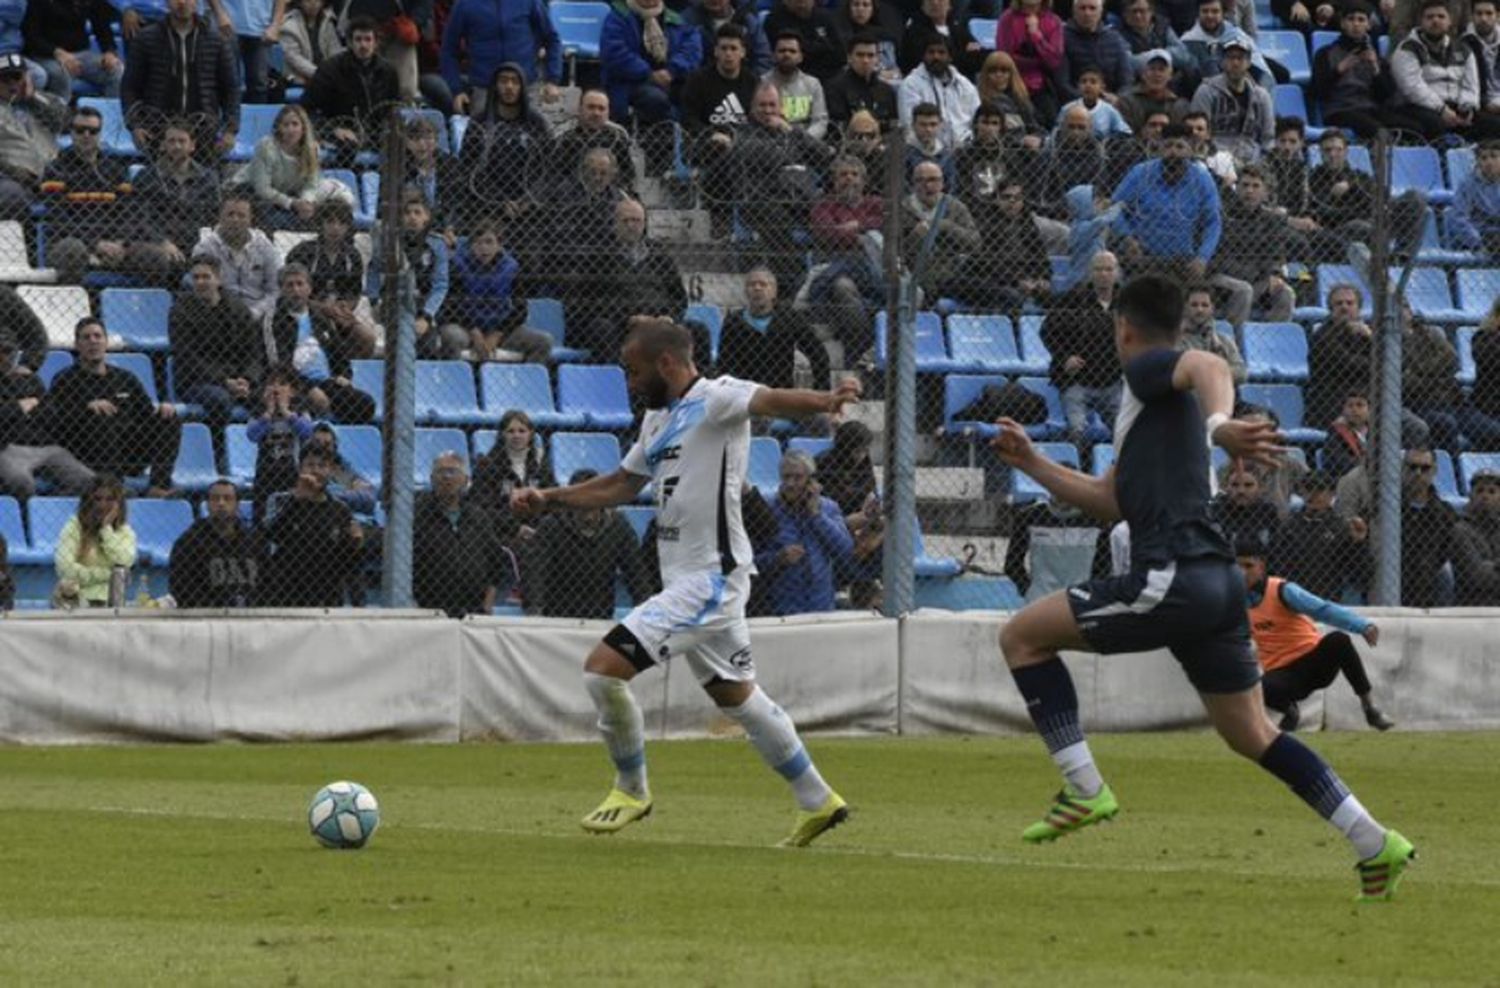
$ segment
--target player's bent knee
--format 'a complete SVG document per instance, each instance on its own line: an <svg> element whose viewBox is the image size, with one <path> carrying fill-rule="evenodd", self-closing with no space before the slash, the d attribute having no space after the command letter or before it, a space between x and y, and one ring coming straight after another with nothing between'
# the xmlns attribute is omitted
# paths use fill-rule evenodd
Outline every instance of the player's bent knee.
<svg viewBox="0 0 1500 988"><path fill-rule="evenodd" d="M584 669L585 673L612 677L628 681L634 678L638 670L611 644L601 641L595 645L585 661Z"/></svg>
<svg viewBox="0 0 1500 988"><path fill-rule="evenodd" d="M716 705L722 708L742 706L749 699L757 685L752 681L733 681L721 679L717 679L703 684L703 688Z"/></svg>

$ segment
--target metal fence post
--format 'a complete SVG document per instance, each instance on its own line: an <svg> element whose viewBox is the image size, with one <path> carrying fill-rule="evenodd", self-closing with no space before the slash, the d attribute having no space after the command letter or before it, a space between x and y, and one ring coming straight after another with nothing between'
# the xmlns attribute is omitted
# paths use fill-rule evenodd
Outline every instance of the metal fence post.
<svg viewBox="0 0 1500 988"><path fill-rule="evenodd" d="M382 588L386 607L413 607L412 588L413 520L414 499L413 478L415 397L415 283L401 251L401 219L405 142L399 116L393 110L383 142L381 167L382 195L377 263L382 265L381 320L385 331L384 490L386 517L382 571Z"/></svg>
<svg viewBox="0 0 1500 988"><path fill-rule="evenodd" d="M884 468L885 510L888 524L883 557L883 615L898 618L914 609L914 567L917 518L914 476L916 456L916 413L915 348L913 332L915 284L901 261L901 203L904 186L904 142L892 139L887 157L885 194L884 261L887 294L886 439L887 446Z"/></svg>
<svg viewBox="0 0 1500 988"><path fill-rule="evenodd" d="M1375 174L1375 208L1368 277L1377 332L1372 390L1378 404L1369 470L1373 488L1376 522L1374 529L1375 552L1372 603L1383 606L1398 606L1401 599L1402 329L1400 315L1401 292L1411 269L1408 262L1397 290L1392 293L1388 269L1390 229L1390 133L1381 130L1372 149Z"/></svg>

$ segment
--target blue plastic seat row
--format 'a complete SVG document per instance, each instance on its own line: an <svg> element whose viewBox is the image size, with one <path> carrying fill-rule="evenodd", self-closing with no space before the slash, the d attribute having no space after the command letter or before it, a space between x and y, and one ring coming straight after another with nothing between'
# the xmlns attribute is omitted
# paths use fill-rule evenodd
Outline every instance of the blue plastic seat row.
<svg viewBox="0 0 1500 988"><path fill-rule="evenodd" d="M29 518L29 525L22 525L23 512L15 497L0 497L0 534L4 534L9 546L9 559L14 565L53 566L56 549L63 527L77 512L78 498L69 496L37 496L28 500L25 513ZM185 499L132 499L127 506L128 520L136 535L140 562L159 567L168 564L172 544L193 522L192 505Z"/></svg>

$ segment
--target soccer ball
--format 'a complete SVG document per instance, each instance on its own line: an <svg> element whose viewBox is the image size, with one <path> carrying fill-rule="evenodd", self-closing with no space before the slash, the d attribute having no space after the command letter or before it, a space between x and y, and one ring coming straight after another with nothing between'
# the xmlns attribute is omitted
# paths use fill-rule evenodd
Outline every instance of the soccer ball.
<svg viewBox="0 0 1500 988"><path fill-rule="evenodd" d="M313 837L326 848L355 849L363 847L373 835L379 823L379 806L373 794L360 784L349 781L336 781L319 790L313 798L308 810L308 824Z"/></svg>

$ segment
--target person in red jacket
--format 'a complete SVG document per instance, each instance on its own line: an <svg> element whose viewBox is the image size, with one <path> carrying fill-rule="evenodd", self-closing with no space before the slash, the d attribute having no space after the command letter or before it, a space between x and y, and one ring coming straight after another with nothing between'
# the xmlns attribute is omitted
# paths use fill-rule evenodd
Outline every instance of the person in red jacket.
<svg viewBox="0 0 1500 988"><path fill-rule="evenodd" d="M1011 5L999 18L995 46L997 50L1011 54L1019 71L1040 123L1049 128L1054 124L1060 103L1052 82L1064 63L1063 22L1051 9L1051 0L1012 0Z"/></svg>

